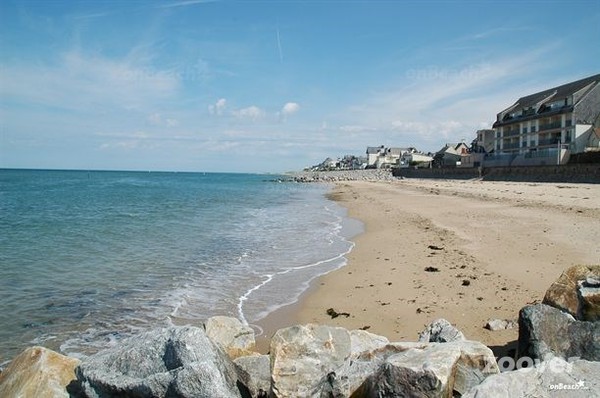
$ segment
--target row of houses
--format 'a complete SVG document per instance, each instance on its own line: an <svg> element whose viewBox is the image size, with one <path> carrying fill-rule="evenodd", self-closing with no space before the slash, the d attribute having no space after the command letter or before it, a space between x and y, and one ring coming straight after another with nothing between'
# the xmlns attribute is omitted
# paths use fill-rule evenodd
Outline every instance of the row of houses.
<svg viewBox="0 0 600 398"><path fill-rule="evenodd" d="M507 108L497 113L496 120L490 129L478 130L474 139L469 145L464 142L454 143L446 143L437 153L423 153L412 147L387 147L383 146L367 147L365 158L348 155L341 159L328 159L320 165L312 168L325 169L386 168L401 167L479 167L559 165L568 163L572 155L596 151L600 153L600 73L589 77L522 97Z"/></svg>
<svg viewBox="0 0 600 398"><path fill-rule="evenodd" d="M434 156L431 167L492 167L515 166L556 165L567 164L573 155L596 151L600 153L600 73L589 77L522 97L507 108L497 113L493 128L477 130L475 139L468 146L464 142L446 144Z"/></svg>

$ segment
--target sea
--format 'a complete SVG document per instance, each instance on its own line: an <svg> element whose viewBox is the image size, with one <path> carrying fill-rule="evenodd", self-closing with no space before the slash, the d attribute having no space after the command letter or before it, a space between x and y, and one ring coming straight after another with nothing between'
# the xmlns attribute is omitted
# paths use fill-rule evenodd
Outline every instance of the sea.
<svg viewBox="0 0 600 398"><path fill-rule="evenodd" d="M79 359L116 344L122 339L148 329L186 323L197 324L214 315L233 316L254 327L259 336L262 332L256 323L275 310L295 302L314 278L343 266L353 245L350 239L362 230L360 222L347 217L345 209L325 196L331 187L321 184L297 184L273 175L204 173L24 170L1 169L0 174L0 367L30 345L41 345Z"/></svg>

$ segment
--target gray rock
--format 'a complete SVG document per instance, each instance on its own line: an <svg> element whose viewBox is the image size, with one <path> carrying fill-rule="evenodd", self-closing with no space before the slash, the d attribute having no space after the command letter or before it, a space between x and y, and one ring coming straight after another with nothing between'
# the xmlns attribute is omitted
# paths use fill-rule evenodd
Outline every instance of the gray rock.
<svg viewBox="0 0 600 398"><path fill-rule="evenodd" d="M572 362L568 362L561 358L553 357L547 361L541 362L536 366L499 374L488 377L480 384L469 389L462 397L469 398L493 397L498 398L533 397L541 398L558 397L600 397L600 363L581 360L576 360Z"/></svg>
<svg viewBox="0 0 600 398"><path fill-rule="evenodd" d="M517 322L512 320L492 319L489 319L484 327L489 330L494 331L504 330L508 329L512 329L516 327L517 326Z"/></svg>
<svg viewBox="0 0 600 398"><path fill-rule="evenodd" d="M553 307L543 304L537 304L524 307L519 314L519 340L518 347L519 357L529 357L533 359L545 359L548 355L561 357L566 359L576 357L593 361L600 361L600 322L577 321L571 315Z"/></svg>
<svg viewBox="0 0 600 398"><path fill-rule="evenodd" d="M455 393L462 394L492 374L499 373L492 351L481 343L468 341L456 341L449 343L432 343L422 348L414 348L388 357L374 374L368 377L365 381L356 391L353 396L363 397L449 397Z"/></svg>
<svg viewBox="0 0 600 398"><path fill-rule="evenodd" d="M236 386L237 378L234 365L226 354L207 338L203 329L189 326L153 330L125 340L117 346L100 352L85 359L76 370L78 380L85 396L94 398L111 397L203 397L209 398L218 397L241 397L240 392Z"/></svg>
<svg viewBox="0 0 600 398"><path fill-rule="evenodd" d="M437 319L430 323L419 335L418 342L433 342L442 343L456 341L464 341L465 339L464 335L456 328L445 319Z"/></svg>
<svg viewBox="0 0 600 398"><path fill-rule="evenodd" d="M320 396L321 384L326 381L329 375L336 372L351 355L351 341L350 334L345 328L309 324L295 326L278 330L272 338L270 347L271 365L272 391L275 396L280 398L289 397L315 397Z"/></svg>
<svg viewBox="0 0 600 398"><path fill-rule="evenodd" d="M204 325L207 337L212 341L217 344L233 359L242 356L251 355L255 349L255 334L251 327L243 324L236 318L221 316L216 316L208 319Z"/></svg>
<svg viewBox="0 0 600 398"><path fill-rule="evenodd" d="M271 380L270 363L270 359L269 355L255 355L251 356L238 357L234 361L236 367L239 380L245 387L247 389L247 393L252 397L266 397L270 390Z"/></svg>

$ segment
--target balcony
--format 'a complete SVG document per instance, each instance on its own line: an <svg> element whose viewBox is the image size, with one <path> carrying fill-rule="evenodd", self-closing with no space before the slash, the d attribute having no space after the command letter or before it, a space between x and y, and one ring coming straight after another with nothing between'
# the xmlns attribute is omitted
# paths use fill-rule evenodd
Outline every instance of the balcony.
<svg viewBox="0 0 600 398"><path fill-rule="evenodd" d="M520 133L519 129L512 129L510 130L505 130L504 133L504 137L508 137L515 136L519 135Z"/></svg>
<svg viewBox="0 0 600 398"><path fill-rule="evenodd" d="M505 150L510 149L519 149L520 145L517 141L516 143L506 143L503 145L503 149Z"/></svg>
<svg viewBox="0 0 600 398"><path fill-rule="evenodd" d="M554 145L558 145L559 142L560 144L560 137L552 137L554 138L540 139L538 145L541 146Z"/></svg>
<svg viewBox="0 0 600 398"><path fill-rule="evenodd" d="M541 131L553 129L557 129L561 128L561 121L556 121L549 123L545 124L541 124L539 127L540 132Z"/></svg>

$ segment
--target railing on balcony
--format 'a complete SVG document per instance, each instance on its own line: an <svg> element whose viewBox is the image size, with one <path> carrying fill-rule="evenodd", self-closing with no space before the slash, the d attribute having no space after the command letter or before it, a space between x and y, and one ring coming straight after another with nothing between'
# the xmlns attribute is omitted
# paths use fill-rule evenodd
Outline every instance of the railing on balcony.
<svg viewBox="0 0 600 398"><path fill-rule="evenodd" d="M540 131L552 129L561 128L561 121L556 121L549 123L540 125L539 128Z"/></svg>
<svg viewBox="0 0 600 398"><path fill-rule="evenodd" d="M540 139L538 143L539 146L552 145L558 145L556 144L560 143L560 137L552 137L554 138Z"/></svg>
<svg viewBox="0 0 600 398"><path fill-rule="evenodd" d="M504 137L507 137L519 135L520 133L519 129L513 129L509 130L505 130L504 133Z"/></svg>
<svg viewBox="0 0 600 398"><path fill-rule="evenodd" d="M518 149L520 145L518 142L516 143L506 143L503 145L503 149Z"/></svg>

